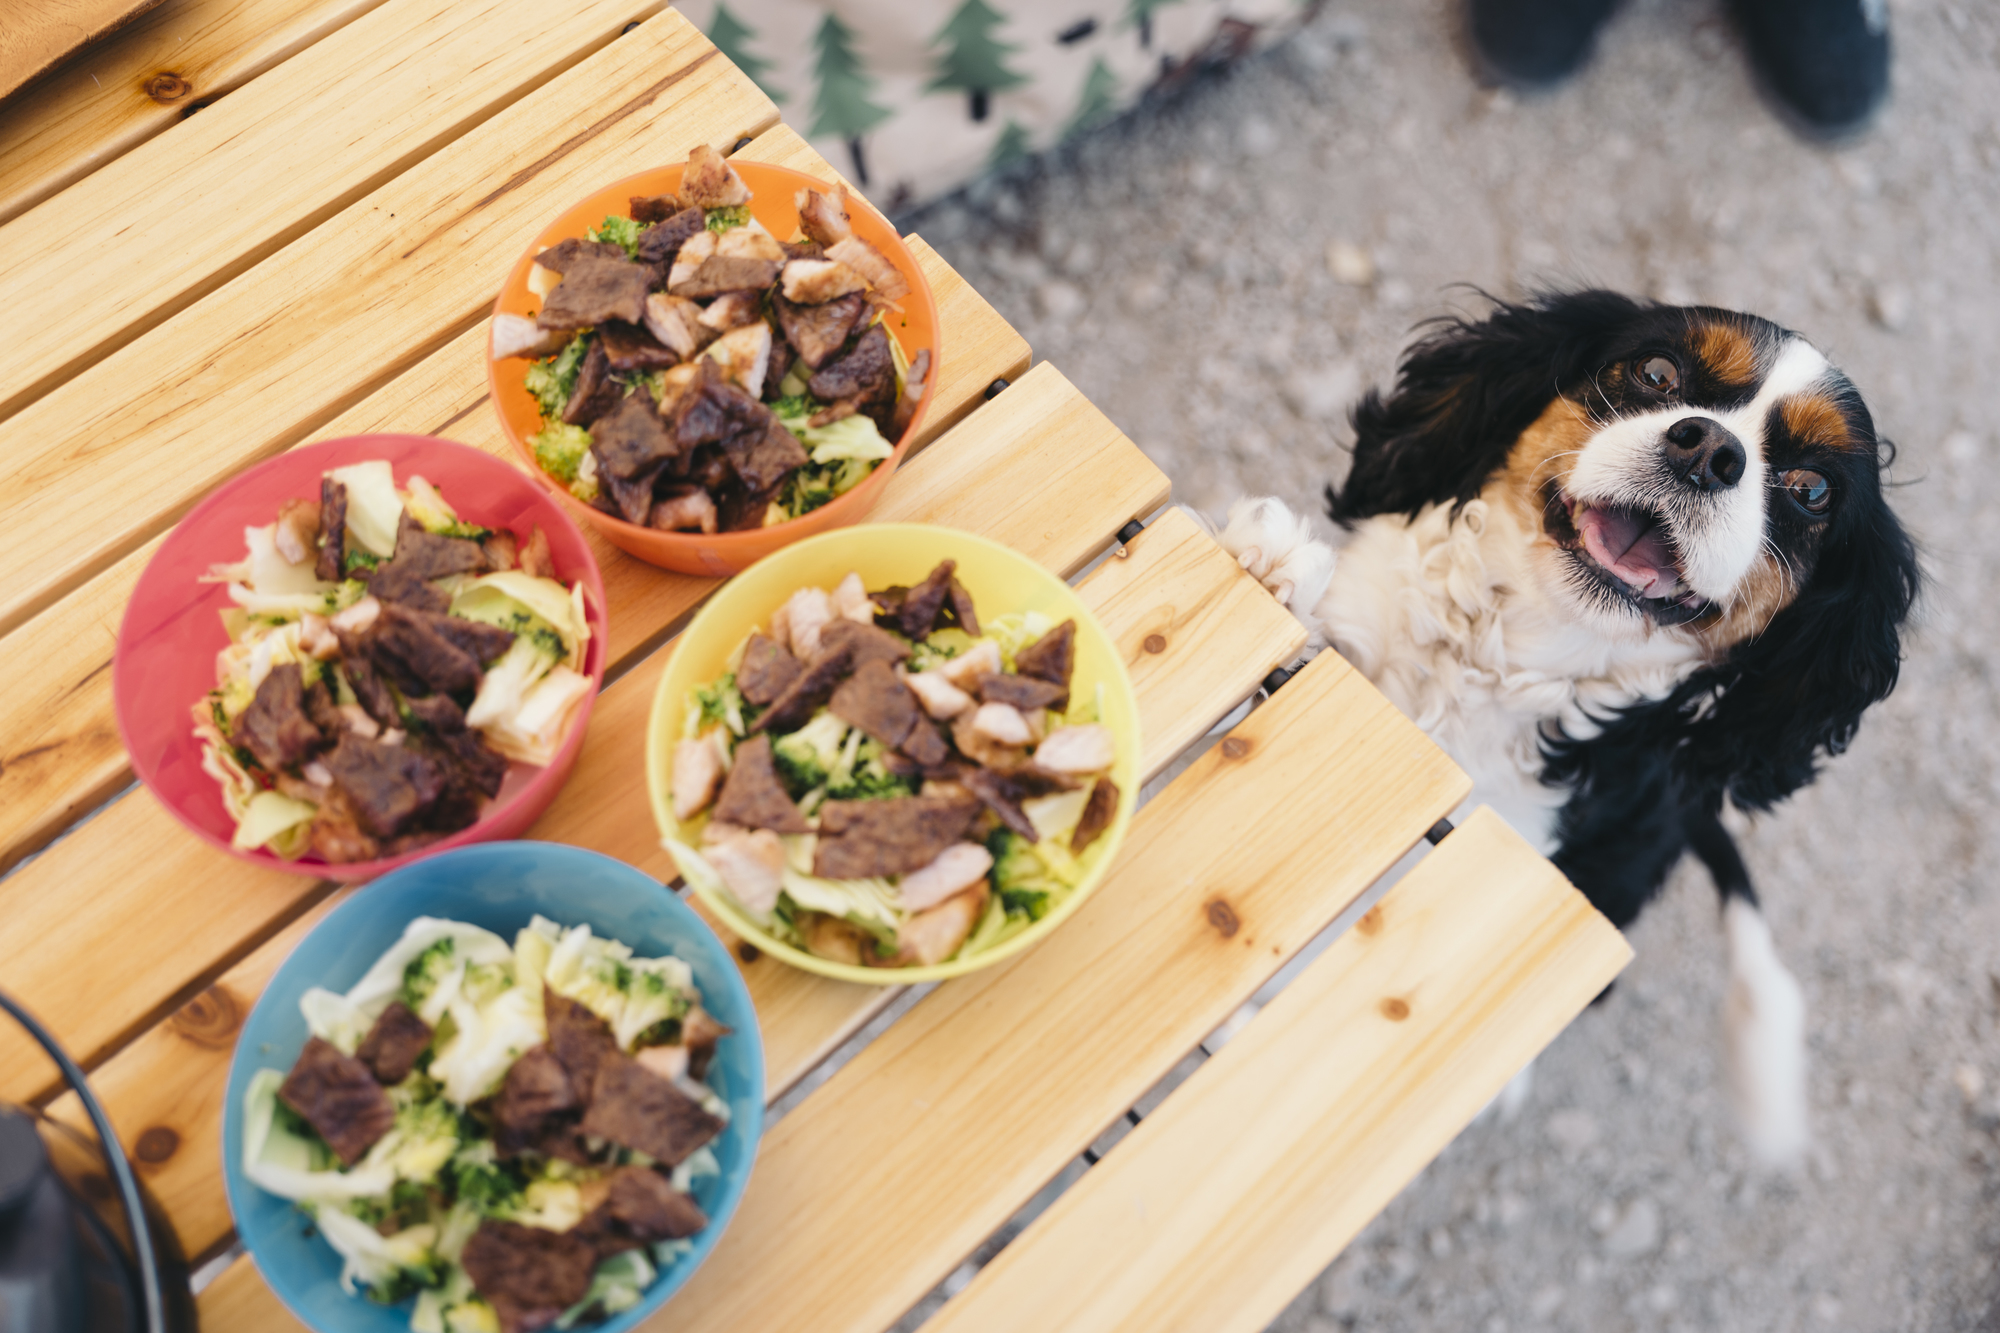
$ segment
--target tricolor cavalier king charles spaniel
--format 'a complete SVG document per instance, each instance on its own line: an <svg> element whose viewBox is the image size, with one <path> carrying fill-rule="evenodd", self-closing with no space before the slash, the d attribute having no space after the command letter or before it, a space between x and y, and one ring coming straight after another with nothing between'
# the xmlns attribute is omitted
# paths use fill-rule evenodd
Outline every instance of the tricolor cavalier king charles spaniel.
<svg viewBox="0 0 2000 1333"><path fill-rule="evenodd" d="M1315 634L1358 668L1473 776L1474 796L1511 820L1618 927L1631 923L1688 849L1705 864L1721 893L1731 975L1725 1014L1732 1088L1750 1145L1767 1162L1794 1162L1806 1145L1802 994L1776 954L1741 856L1719 817L1725 802L1762 812L1812 780L1820 758L1844 750L1864 713L1897 683L1901 629L1920 586L1914 546L1884 500L1881 474L1891 454L1852 383L1800 336L1756 317L1710 308L1676 308L1589 290L1499 306L1483 320L1441 322L1407 352L1392 396L1370 392L1356 408L1353 468L1325 498L1344 535L1336 554L1278 499L1239 501L1220 538Z"/></svg>

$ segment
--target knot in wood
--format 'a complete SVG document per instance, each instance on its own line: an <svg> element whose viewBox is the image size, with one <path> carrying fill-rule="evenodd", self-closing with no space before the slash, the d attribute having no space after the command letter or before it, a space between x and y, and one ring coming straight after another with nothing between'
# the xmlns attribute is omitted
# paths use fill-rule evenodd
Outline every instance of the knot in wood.
<svg viewBox="0 0 2000 1333"><path fill-rule="evenodd" d="M135 1155L142 1162L156 1165L166 1161L177 1151L180 1141L177 1131L165 1126L154 1126L145 1130L139 1137L135 1146Z"/></svg>
<svg viewBox="0 0 2000 1333"><path fill-rule="evenodd" d="M1382 1014L1391 1021L1398 1022L1406 1020L1410 1013L1410 1006L1404 999L1397 997L1390 997L1383 1000L1379 1007Z"/></svg>
<svg viewBox="0 0 2000 1333"><path fill-rule="evenodd" d="M197 1045L217 1049L226 1049L233 1041L241 1022L241 1015L235 998L222 986L210 986L185 1004L167 1021L176 1034Z"/></svg>
<svg viewBox="0 0 2000 1333"><path fill-rule="evenodd" d="M1240 918L1231 905L1221 898L1211 900L1205 904L1205 913L1208 923L1218 931L1225 939L1232 938L1239 931L1241 924Z"/></svg>
<svg viewBox="0 0 2000 1333"><path fill-rule="evenodd" d="M761 956L760 950L752 943L745 941L739 943L736 950L739 958L743 963L748 964L756 962Z"/></svg>
<svg viewBox="0 0 2000 1333"><path fill-rule="evenodd" d="M1383 920L1380 906L1369 908L1355 923L1355 928L1362 936L1372 936L1378 934L1382 928Z"/></svg>
<svg viewBox="0 0 2000 1333"><path fill-rule="evenodd" d="M180 76L170 72L161 72L151 77L143 86L147 96L159 104L171 104L180 100L192 92L192 85Z"/></svg>
<svg viewBox="0 0 2000 1333"><path fill-rule="evenodd" d="M1167 645L1167 641L1163 635L1155 633L1146 636L1142 644L1144 651L1150 654L1157 654L1163 652Z"/></svg>
<svg viewBox="0 0 2000 1333"><path fill-rule="evenodd" d="M1251 742L1244 738L1232 736L1223 741L1221 748L1224 757L1233 760L1239 760L1248 755L1252 747Z"/></svg>

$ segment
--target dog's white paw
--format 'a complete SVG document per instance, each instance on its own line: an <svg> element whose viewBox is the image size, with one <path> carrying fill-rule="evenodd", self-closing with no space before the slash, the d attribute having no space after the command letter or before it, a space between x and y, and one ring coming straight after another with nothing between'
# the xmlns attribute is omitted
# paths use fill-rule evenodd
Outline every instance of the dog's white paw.
<svg viewBox="0 0 2000 1333"><path fill-rule="evenodd" d="M1316 609L1332 578L1336 556L1331 547L1313 536L1310 518L1295 514L1276 497L1238 499L1230 508L1228 522L1216 535L1218 542L1283 605L1317 635L1319 627Z"/></svg>
<svg viewBox="0 0 2000 1333"><path fill-rule="evenodd" d="M1724 906L1724 927L1728 948L1730 977L1723 1007L1732 1100L1749 1149L1763 1166L1783 1171L1798 1168L1811 1142L1808 1127L1804 997L1799 984L1778 958L1767 923L1756 907L1742 897L1731 897Z"/></svg>

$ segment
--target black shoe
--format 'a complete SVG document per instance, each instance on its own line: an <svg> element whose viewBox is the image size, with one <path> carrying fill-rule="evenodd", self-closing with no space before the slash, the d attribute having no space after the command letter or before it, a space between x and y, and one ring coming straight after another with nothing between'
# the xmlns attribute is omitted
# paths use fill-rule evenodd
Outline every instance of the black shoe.
<svg viewBox="0 0 2000 1333"><path fill-rule="evenodd" d="M1890 57L1885 0L1736 0L1735 6L1756 70L1770 93L1799 121L1806 133L1837 137L1858 130L1879 106L1887 92Z"/></svg>
<svg viewBox="0 0 2000 1333"><path fill-rule="evenodd" d="M1618 0L1469 0L1469 34L1477 53L1492 73L1505 82L1531 87L1555 84L1572 75L1588 58L1596 33L1615 7Z"/></svg>

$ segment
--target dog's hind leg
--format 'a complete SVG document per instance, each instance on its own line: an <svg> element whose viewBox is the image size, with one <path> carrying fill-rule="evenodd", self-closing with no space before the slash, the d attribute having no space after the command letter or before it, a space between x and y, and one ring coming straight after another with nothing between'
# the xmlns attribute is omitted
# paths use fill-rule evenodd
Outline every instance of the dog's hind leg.
<svg viewBox="0 0 2000 1333"><path fill-rule="evenodd" d="M1729 964L1729 979L1723 1010L1729 1072L1735 1108L1751 1151L1766 1165L1781 1168L1798 1166L1808 1145L1803 993L1797 981L1780 961L1738 848L1715 814L1690 810L1684 818L1689 844L1708 869L1720 893Z"/></svg>

